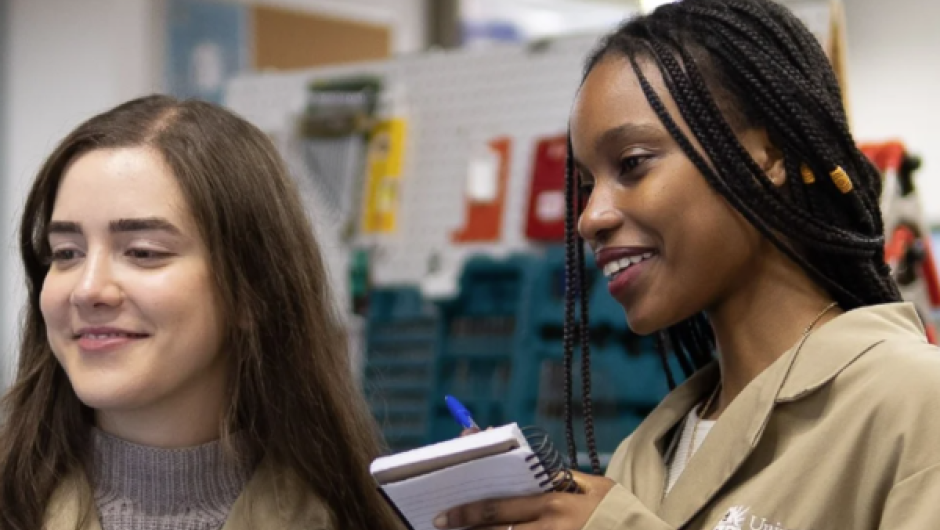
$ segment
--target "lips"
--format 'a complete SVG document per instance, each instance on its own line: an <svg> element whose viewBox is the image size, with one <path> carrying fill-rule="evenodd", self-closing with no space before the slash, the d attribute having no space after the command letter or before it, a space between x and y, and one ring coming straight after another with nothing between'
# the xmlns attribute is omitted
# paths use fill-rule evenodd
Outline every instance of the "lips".
<svg viewBox="0 0 940 530"><path fill-rule="evenodd" d="M75 339L104 340L118 338L143 338L148 335L142 333L122 332L104 332L106 333L82 332L84 333L79 333L74 336Z"/></svg>
<svg viewBox="0 0 940 530"><path fill-rule="evenodd" d="M631 286L635 284L646 269L649 262L657 257L658 253L654 248L646 247L613 247L599 250L596 255L597 266L602 270L605 277L608 281L608 289L612 296L619 299L626 295Z"/></svg>
<svg viewBox="0 0 940 530"><path fill-rule="evenodd" d="M94 353L98 354L117 350L123 347L149 337L147 333L140 333L116 328L100 327L94 328L83 328L73 335L81 351L88 353Z"/></svg>
<svg viewBox="0 0 940 530"><path fill-rule="evenodd" d="M610 262L603 266L603 274L609 281L614 279L618 274L627 270L632 266L651 258L655 254L651 251L641 254L624 257Z"/></svg>
<svg viewBox="0 0 940 530"><path fill-rule="evenodd" d="M615 278L619 274L657 255L655 249L649 247L627 246L623 247L612 247L599 250L596 255L597 266L602 270L604 275L609 281Z"/></svg>

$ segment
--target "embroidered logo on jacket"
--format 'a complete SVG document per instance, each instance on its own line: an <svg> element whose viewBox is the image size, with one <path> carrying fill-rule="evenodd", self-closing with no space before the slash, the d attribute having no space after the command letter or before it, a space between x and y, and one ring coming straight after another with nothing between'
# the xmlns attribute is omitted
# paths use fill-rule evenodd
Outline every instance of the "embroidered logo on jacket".
<svg viewBox="0 0 940 530"><path fill-rule="evenodd" d="M750 509L749 507L739 506L732 506L715 527L714 530L743 530L743 526L746 520L746 516Z"/></svg>
<svg viewBox="0 0 940 530"><path fill-rule="evenodd" d="M742 506L732 506L715 527L714 530L788 530L779 522L775 524L768 521L766 518L751 514L748 520L748 514L750 511L750 507Z"/></svg>

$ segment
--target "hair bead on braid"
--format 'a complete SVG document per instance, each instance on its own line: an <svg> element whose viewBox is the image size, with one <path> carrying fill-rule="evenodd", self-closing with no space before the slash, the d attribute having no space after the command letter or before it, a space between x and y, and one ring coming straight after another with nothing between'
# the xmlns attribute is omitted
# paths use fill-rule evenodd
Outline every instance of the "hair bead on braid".
<svg viewBox="0 0 940 530"><path fill-rule="evenodd" d="M637 77L647 101L674 140L714 190L779 249L825 288L844 310L901 299L884 259L884 229L879 206L882 178L873 164L861 153L850 132L838 81L819 42L789 10L769 0L687 0L664 5L650 14L632 19L604 38L586 63L584 77L608 55L625 58ZM593 467L597 468L590 398L589 332L582 241L574 227L581 208L572 165L570 138L566 180L566 307L565 311L566 431L573 463L575 454L570 399L575 336L579 336L587 448ZM716 340L704 314L699 314L659 332L656 343L670 388L676 386L667 357L671 351L686 376L712 361ZM787 178L786 189L772 183L738 140L735 131L747 127L763 128L781 153ZM697 149L680 128L644 75L643 67L658 68L672 99L701 149ZM837 168L828 173L835 187L813 185L824 168Z"/></svg>
<svg viewBox="0 0 940 530"><path fill-rule="evenodd" d="M803 182L808 185L815 183L815 176L811 169L804 164L800 166L800 171Z"/></svg>
<svg viewBox="0 0 940 530"><path fill-rule="evenodd" d="M840 167L838 167L829 174L836 186L842 194L848 193L853 189L853 185L850 179L844 169Z"/></svg>

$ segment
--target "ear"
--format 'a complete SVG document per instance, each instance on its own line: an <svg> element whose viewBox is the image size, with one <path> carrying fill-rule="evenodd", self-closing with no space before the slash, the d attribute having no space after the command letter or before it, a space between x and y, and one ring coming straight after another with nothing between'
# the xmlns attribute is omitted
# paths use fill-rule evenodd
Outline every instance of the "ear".
<svg viewBox="0 0 940 530"><path fill-rule="evenodd" d="M757 164L764 172L765 176L778 188L782 187L786 182L786 174L783 153L771 142L766 130L759 128L751 128L740 134L739 140Z"/></svg>

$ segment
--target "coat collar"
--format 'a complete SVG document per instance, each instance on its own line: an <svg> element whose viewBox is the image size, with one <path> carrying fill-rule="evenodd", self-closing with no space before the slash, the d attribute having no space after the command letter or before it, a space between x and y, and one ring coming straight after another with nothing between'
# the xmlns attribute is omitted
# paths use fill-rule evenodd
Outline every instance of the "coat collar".
<svg viewBox="0 0 940 530"><path fill-rule="evenodd" d="M664 456L667 436L678 426L692 408L714 389L720 378L719 366L715 362L696 373L669 395L634 433L630 443L633 448L629 486L643 503L674 527L682 527L706 505L752 452L758 443L776 403L801 399L829 382L856 359L876 345L891 337L925 341L923 328L912 305L907 303L894 303L855 309L836 317L810 334L802 345L794 345L748 385L723 413L669 494L663 499L665 476Z"/></svg>
<svg viewBox="0 0 940 530"><path fill-rule="evenodd" d="M92 490L83 471L73 471L66 476L55 489L47 505L45 521L43 526L43 530L102 530L94 504L94 498ZM78 521L83 521L82 526L75 526Z"/></svg>
<svg viewBox="0 0 940 530"><path fill-rule="evenodd" d="M910 342L927 342L925 329L912 303L890 303L851 310L828 322L807 338L803 351L813 351L813 355L801 355L796 359L790 375L779 392L778 401L783 402L795 400L818 389L828 383L860 356L879 343L886 340L901 339Z"/></svg>
<svg viewBox="0 0 940 530"><path fill-rule="evenodd" d="M263 459L242 494L236 501L222 530L256 530L261 529L294 530L304 530L314 528L334 528L332 514L320 498L311 491L295 473L288 469L275 465L268 459Z"/></svg>

